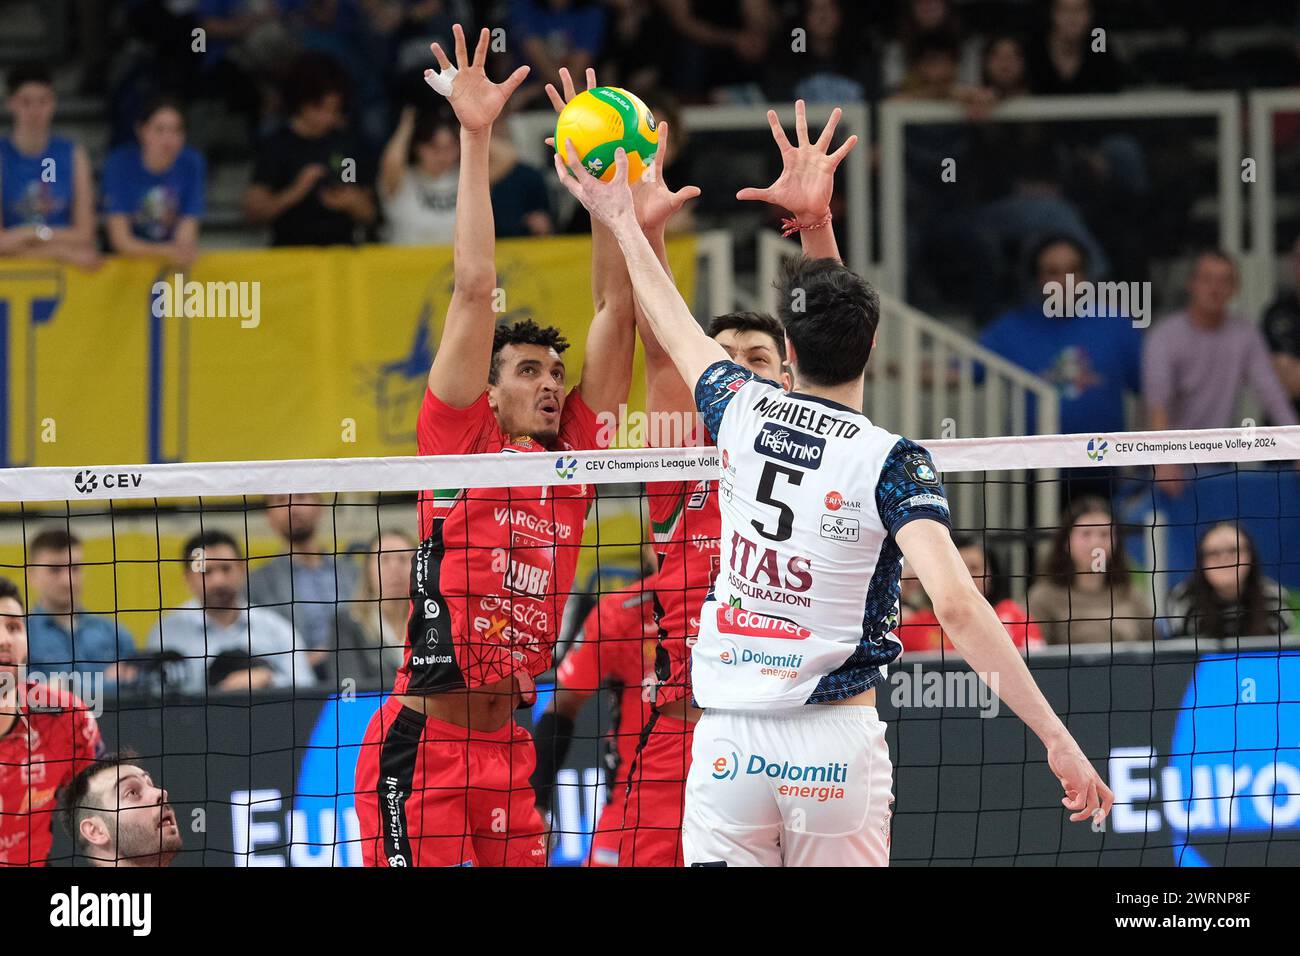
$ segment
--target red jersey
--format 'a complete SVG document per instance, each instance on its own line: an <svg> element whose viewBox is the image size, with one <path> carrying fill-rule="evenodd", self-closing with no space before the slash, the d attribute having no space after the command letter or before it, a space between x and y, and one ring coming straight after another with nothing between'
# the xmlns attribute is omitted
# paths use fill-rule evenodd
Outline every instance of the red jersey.
<svg viewBox="0 0 1300 956"><path fill-rule="evenodd" d="M699 633L699 614L719 569L720 558L719 539L721 523L716 481L701 480L693 482L650 482L646 487L651 523L660 564L655 591L659 636L659 652L655 667L659 683L657 703L663 705L690 695L689 667L690 649Z"/></svg>
<svg viewBox="0 0 1300 956"><path fill-rule="evenodd" d="M905 651L928 651L937 650L942 646L947 650L956 650L951 641L943 632L940 623L930 608L917 611L904 611L901 624L895 629L895 635L901 642ZM1014 601L1008 598L998 603L993 609L1005 627L1015 646L1020 649L1043 646L1044 642L1038 625L1030 622L1026 610Z"/></svg>
<svg viewBox="0 0 1300 956"><path fill-rule="evenodd" d="M34 680L27 682L28 693L44 699L49 706L30 710L24 698L17 721L0 741L0 866L44 866L51 848L53 818L58 790L70 783L74 776L102 754L103 744L97 722L84 703L73 694L39 685Z"/></svg>
<svg viewBox="0 0 1300 956"><path fill-rule="evenodd" d="M611 726L605 740L607 778L615 788L624 784L633 761L642 728L651 716L651 707L642 689L645 685L653 686L657 628L653 615L654 575L603 596L586 618L583 629L583 640L565 656L558 669L558 685L576 691L593 691L605 685L610 691Z"/></svg>
<svg viewBox="0 0 1300 956"><path fill-rule="evenodd" d="M583 485L438 490L421 494L419 504L421 543L412 562L412 612L408 623L406 657L394 683L394 693L427 693L490 684L513 676L529 679L549 669L561 613L573 583L587 511L594 497L593 486ZM454 409L426 390L416 430L420 455L542 453L597 448L597 418L575 389L569 393L562 409L557 447L550 450L528 436L508 436L501 431L485 393L469 408Z"/></svg>

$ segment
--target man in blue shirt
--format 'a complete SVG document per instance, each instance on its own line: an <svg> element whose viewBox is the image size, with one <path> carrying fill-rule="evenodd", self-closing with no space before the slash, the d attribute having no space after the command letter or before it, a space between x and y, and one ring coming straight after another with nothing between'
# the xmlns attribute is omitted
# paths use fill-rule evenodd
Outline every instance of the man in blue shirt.
<svg viewBox="0 0 1300 956"><path fill-rule="evenodd" d="M27 572L29 585L38 598L29 611L28 627L29 647L29 665L33 671L90 674L104 672L107 680L126 679L128 669L116 665L136 657L136 647L129 633L109 618L79 610L83 580L83 550L80 540L63 529L53 528L39 533L30 544Z"/></svg>
<svg viewBox="0 0 1300 956"><path fill-rule="evenodd" d="M1125 392L1140 393L1142 337L1129 318L1121 315L1046 315L1044 286L1058 282L1061 289L1076 288L1085 281L1089 258L1078 241L1060 234L1040 241L1031 259L1037 282L1036 294L1022 307L1002 314L982 333L979 344L1055 385L1060 399L1059 433L1103 434L1126 430ZM1037 434L1036 403L1031 396L1027 407L1026 429L1029 434ZM1072 274L1073 287L1066 281Z"/></svg>

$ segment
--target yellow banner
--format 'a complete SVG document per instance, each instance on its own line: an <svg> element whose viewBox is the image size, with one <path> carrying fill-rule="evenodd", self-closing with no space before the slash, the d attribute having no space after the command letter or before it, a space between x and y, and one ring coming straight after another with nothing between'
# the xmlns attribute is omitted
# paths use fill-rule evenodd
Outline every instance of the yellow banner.
<svg viewBox="0 0 1300 956"><path fill-rule="evenodd" d="M153 461L199 461L413 455L416 415L452 290L452 249L371 247L214 252L203 256L182 279L153 261L111 259L95 274L50 263L0 261L0 466L130 464ZM253 563L283 550L259 511L203 514L190 502L157 518L143 501L139 507L74 506L70 518L29 511L0 530L0 574L24 586L25 543L45 527L69 527L85 544L84 608L117 617L140 641L161 614L188 599L179 554L183 540L201 527L224 527L246 546ZM585 337L592 313L589 238L501 241L497 257L503 322L527 317L560 328L572 344L565 356L571 383L580 378ZM642 527L637 501L606 501L589 522L575 588L614 587L638 567ZM679 287L691 302L695 278L695 242L688 238L672 241L668 254ZM364 549L374 526L373 513L359 528L335 528L339 550ZM639 349L628 407L643 408L644 374ZM186 301L188 281L202 284L202 301ZM162 282L165 290L156 310L155 285ZM1 509L13 517L21 506L6 504Z"/></svg>
<svg viewBox="0 0 1300 956"><path fill-rule="evenodd" d="M145 462L377 456L415 453L414 424L427 372L437 346L452 286L452 249L377 247L232 251L205 254L185 278L153 261L110 259L97 273L37 262L0 262L0 466L121 464ZM589 238L501 241L497 255L503 321L526 318L561 328L573 346L565 357L572 383L580 377L584 341L592 312ZM694 241L686 237L670 244L670 258L679 286L691 301L695 269ZM629 408L641 407L643 379L639 354Z"/></svg>

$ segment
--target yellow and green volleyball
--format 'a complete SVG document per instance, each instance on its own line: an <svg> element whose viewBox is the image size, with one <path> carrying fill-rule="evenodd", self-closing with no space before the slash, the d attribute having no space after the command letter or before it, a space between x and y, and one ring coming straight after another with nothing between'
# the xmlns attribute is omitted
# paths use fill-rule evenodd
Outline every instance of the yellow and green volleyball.
<svg viewBox="0 0 1300 956"><path fill-rule="evenodd" d="M604 181L611 181L616 174L615 153L620 146L627 152L629 181L636 182L652 161L658 144L658 135L654 118L646 104L627 90L615 87L597 87L578 94L565 107L558 117L555 136L556 149L563 151L566 140L571 141L584 167L594 176Z"/></svg>

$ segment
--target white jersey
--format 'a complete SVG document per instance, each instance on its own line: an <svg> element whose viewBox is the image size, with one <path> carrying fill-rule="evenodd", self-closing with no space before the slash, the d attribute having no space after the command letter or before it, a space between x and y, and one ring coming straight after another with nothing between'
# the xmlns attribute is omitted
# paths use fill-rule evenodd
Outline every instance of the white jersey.
<svg viewBox="0 0 1300 956"><path fill-rule="evenodd" d="M692 651L691 675L696 703L705 708L762 709L831 702L859 694L884 680L885 666L902 651L895 636L902 557L893 536L907 522L920 518L949 522L948 504L930 456L922 447L872 424L863 414L833 401L783 390L732 362L717 362L704 373L696 387L696 403L720 450L721 568L702 610L699 638Z"/></svg>

